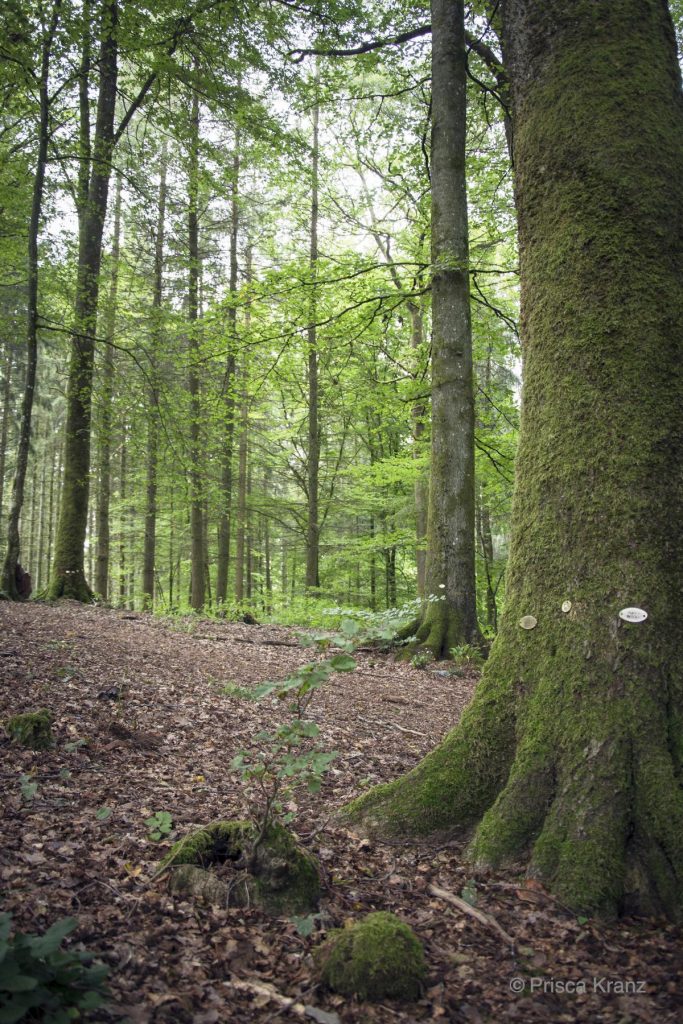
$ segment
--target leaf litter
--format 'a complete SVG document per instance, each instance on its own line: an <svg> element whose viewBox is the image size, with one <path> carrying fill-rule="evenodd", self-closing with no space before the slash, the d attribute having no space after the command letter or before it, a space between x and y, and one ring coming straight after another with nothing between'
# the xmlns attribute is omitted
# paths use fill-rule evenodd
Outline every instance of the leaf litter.
<svg viewBox="0 0 683 1024"><path fill-rule="evenodd" d="M174 839L217 818L243 818L250 813L229 761L259 730L271 728L283 719L277 700L245 701L239 691L270 679L280 679L311 658L296 642L296 630L192 618L164 619L61 601L57 605L0 603L0 718L46 706L53 713L54 749L38 752L23 750L0 737L3 800L0 863L2 905L22 931L41 932L60 917L75 916L80 926L71 940L95 951L111 969L112 1002L92 1016L92 1020L210 1024L304 1020L372 1024L440 1020L476 1024L499 1022L584 1022L665 1024L683 1019L683 958L680 928L659 920L622 920L610 926L574 915L521 872L476 873L464 860L462 842L375 843L339 825L333 811L364 788L406 772L456 724L476 685L476 671L455 675L432 669L420 670L369 650L357 654L358 669L333 676L311 707L325 747L339 751L319 794L298 798L296 831L321 864L324 892L319 913L304 922L269 918L253 909L210 907L170 895L167 878L154 879L158 863ZM365 1004L323 991L316 983L311 952L328 930L376 909L394 911L411 925L424 944L431 974L423 996L415 1005Z"/></svg>

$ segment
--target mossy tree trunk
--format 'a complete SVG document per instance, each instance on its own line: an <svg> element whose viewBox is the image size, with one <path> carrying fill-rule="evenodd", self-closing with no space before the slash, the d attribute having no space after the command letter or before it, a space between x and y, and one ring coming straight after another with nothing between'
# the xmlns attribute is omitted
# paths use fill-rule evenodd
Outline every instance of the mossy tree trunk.
<svg viewBox="0 0 683 1024"><path fill-rule="evenodd" d="M411 624L406 633L416 632L418 643L438 657L448 656L451 647L464 642L479 643L480 637L476 613L474 492L474 411L465 158L466 108L466 58L463 3L432 0L432 138L431 142L432 240L432 394L431 449L425 577L426 608L420 621Z"/></svg>
<svg viewBox="0 0 683 1024"><path fill-rule="evenodd" d="M411 774L360 799L349 812L383 833L421 833L477 826L469 851L475 862L491 865L524 858L534 874L574 908L606 914L637 909L683 916L683 722L681 568L681 394L683 171L683 114L672 24L663 0L577 3L569 10L561 0L507 0L504 9L505 56L512 89L515 167L521 254L524 379L522 419L505 613L480 686L460 725ZM619 611L633 605L649 613L644 623L621 621ZM535 629L523 630L518 624L528 614L538 619Z"/></svg>
<svg viewBox="0 0 683 1024"><path fill-rule="evenodd" d="M109 0L102 6L99 63L100 78L95 131L87 196L79 212L79 248L74 318L75 328L72 336L67 397L67 414L62 495L53 571L49 591L50 598L68 597L83 601L93 597L84 571L84 546L87 524L90 468L90 439L95 339L103 233L114 143L114 117L117 87L118 56L117 37L118 11L116 0ZM87 135L88 105L86 101L82 114L82 132Z"/></svg>

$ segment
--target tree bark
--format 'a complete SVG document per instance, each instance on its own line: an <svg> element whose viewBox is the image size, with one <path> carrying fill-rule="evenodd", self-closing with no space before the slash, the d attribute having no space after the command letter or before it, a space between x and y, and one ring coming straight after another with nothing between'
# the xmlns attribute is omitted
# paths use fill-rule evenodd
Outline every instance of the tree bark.
<svg viewBox="0 0 683 1024"><path fill-rule="evenodd" d="M637 911L683 917L683 722L681 520L673 511L682 504L681 343L683 336L683 106L673 30L665 3L646 0L601 1L569 8L560 0L505 0L503 37L513 105L513 134L521 261L524 374L522 416L505 612L479 688L460 725L411 774L360 799L351 813L382 833L422 833L476 825L469 856L478 864L493 865L526 858L531 872L573 908L604 915ZM646 610L647 621L629 622L618 613L628 606ZM519 628L524 615L538 620L535 629Z"/></svg>
<svg viewBox="0 0 683 1024"><path fill-rule="evenodd" d="M167 151L166 140L163 140L160 158L160 175L154 255L152 308L151 315L152 337L150 363L150 381L148 391L149 406L147 420L146 489L145 525L143 559L143 608L152 609L154 604L155 585L158 439L159 419L159 361L161 354L164 333L163 316L163 282L166 200Z"/></svg>
<svg viewBox="0 0 683 1024"><path fill-rule="evenodd" d="M55 548L55 559L49 594L52 600L63 596L83 601L93 598L84 573L84 546L87 523L90 465L90 437L95 339L103 235L114 141L114 117L117 88L118 56L117 34L118 16L117 0L107 0L102 9L98 103L87 199L79 214L79 247L76 294L67 397L67 416L64 459L64 473L59 524Z"/></svg>
<svg viewBox="0 0 683 1024"><path fill-rule="evenodd" d="M108 588L110 553L110 507L111 483L112 409L115 365L113 344L116 330L120 254L122 177L118 174L116 180L113 233L111 257L111 275L105 326L105 342L102 366L102 378L101 401L99 413L99 473L97 497L97 558L95 576L95 592L106 602L108 598Z"/></svg>
<svg viewBox="0 0 683 1024"><path fill-rule="evenodd" d="M6 345L6 356L3 386L3 410L0 425L0 530L4 521L3 510L5 471L8 444L10 413L10 407L12 399L12 377L14 350L9 341Z"/></svg>
<svg viewBox="0 0 683 1024"><path fill-rule="evenodd" d="M189 329L188 334L190 413L190 453L191 531L191 607L198 612L203 608L205 599L204 542L203 535L203 501L200 466L201 422L200 385L198 364L199 348L199 309L198 292L200 261L199 250L198 206L199 196L199 125L200 119L198 93L193 90L192 97L189 177L188 242L189 272L188 277L188 313Z"/></svg>
<svg viewBox="0 0 683 1024"><path fill-rule="evenodd" d="M313 108L313 135L311 157L311 205L309 262L311 294L309 313L309 325L307 333L308 349L308 439L307 462L307 495L306 568L305 585L308 590L315 591L320 586L319 571L319 482L320 448L318 365L316 281L318 260L319 176L319 111L318 82L316 77L315 86L316 93Z"/></svg>
<svg viewBox="0 0 683 1024"><path fill-rule="evenodd" d="M222 506L219 524L217 577L216 582L216 601L219 606L227 600L231 523L232 485L232 460L233 456L235 400L234 392L235 380L237 336L237 312L236 303L238 276L239 200L240 144L239 129L235 128L235 148L233 156L233 169L231 203L230 261L229 289L231 300L227 310L229 349L226 367L224 392L225 430L221 484Z"/></svg>
<svg viewBox="0 0 683 1024"><path fill-rule="evenodd" d="M1 586L7 596L15 600L19 599L16 578L16 570L21 552L19 525L24 497L25 482L30 448L32 415L36 380L38 352L38 337L39 238L50 128L49 77L53 43L61 12L61 0L54 0L50 22L42 42L39 87L39 110L38 143L28 238L27 281L27 366L22 404L17 455L7 533L7 547L3 566Z"/></svg>
<svg viewBox="0 0 683 1024"><path fill-rule="evenodd" d="M450 648L463 642L479 644L480 638L476 610L475 556L474 411L465 154L466 114L466 59L463 3L432 0L432 137L431 148L432 234L432 383L431 450L425 578L426 605L422 620L407 627L406 636L416 632L417 645L427 648L438 658L449 655Z"/></svg>

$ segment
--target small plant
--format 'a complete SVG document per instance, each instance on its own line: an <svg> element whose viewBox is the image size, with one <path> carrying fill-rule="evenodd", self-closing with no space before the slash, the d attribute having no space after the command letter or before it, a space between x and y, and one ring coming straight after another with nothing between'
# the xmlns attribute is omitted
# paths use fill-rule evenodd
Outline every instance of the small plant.
<svg viewBox="0 0 683 1024"><path fill-rule="evenodd" d="M96 812L95 816L98 821L105 821L109 819L113 813L111 808L107 806L102 806Z"/></svg>
<svg viewBox="0 0 683 1024"><path fill-rule="evenodd" d="M324 660L306 664L283 681L263 683L252 691L253 700L273 696L284 702L292 716L289 722L278 727L272 732L262 731L254 737L260 748L253 751L240 751L231 762L232 769L239 773L249 795L256 833L251 852L251 868L255 865L258 848L274 823L289 824L295 815L287 806L296 788L304 786L312 793L321 789L322 777L337 754L321 750L315 742L320 733L317 724L305 717L311 702L319 689L334 672L353 670L356 663L349 653L354 647L353 638L359 631L358 625L350 620L343 620L342 635L324 635L303 638L302 643L325 651L334 645L343 651Z"/></svg>
<svg viewBox="0 0 683 1024"><path fill-rule="evenodd" d="M90 965L91 953L60 949L63 939L77 927L76 919L66 918L57 922L42 936L16 932L11 936L11 915L0 913L0 1021L4 1024L13 1024L24 1019L48 1021L52 1024L65 1024L81 1017L83 1013L97 1008L104 1003L108 995L105 985L108 969L105 965Z"/></svg>
<svg viewBox="0 0 683 1024"><path fill-rule="evenodd" d="M434 656L428 651L419 651L411 658L410 662L411 666L417 669L423 670L434 661Z"/></svg>
<svg viewBox="0 0 683 1024"><path fill-rule="evenodd" d="M4 723L6 730L12 740L23 748L37 751L48 749L53 746L52 727L52 713L45 708L38 711L20 714L13 716Z"/></svg>
<svg viewBox="0 0 683 1024"><path fill-rule="evenodd" d="M173 824L172 815L167 811L159 811L154 813L151 817L147 818L145 822L150 829L149 838L152 840L157 841L169 835L173 830Z"/></svg>
<svg viewBox="0 0 683 1024"><path fill-rule="evenodd" d="M38 790L38 783L32 780L31 776L26 774L21 774L19 782L21 795L24 801L28 803L32 802Z"/></svg>
<svg viewBox="0 0 683 1024"><path fill-rule="evenodd" d="M235 683L228 683L221 687L219 692L223 695L246 700L254 700L254 694L252 690L243 687Z"/></svg>
<svg viewBox="0 0 683 1024"><path fill-rule="evenodd" d="M484 658L479 648L471 644L465 643L451 648L451 656L458 667L465 668L480 668L484 662Z"/></svg>

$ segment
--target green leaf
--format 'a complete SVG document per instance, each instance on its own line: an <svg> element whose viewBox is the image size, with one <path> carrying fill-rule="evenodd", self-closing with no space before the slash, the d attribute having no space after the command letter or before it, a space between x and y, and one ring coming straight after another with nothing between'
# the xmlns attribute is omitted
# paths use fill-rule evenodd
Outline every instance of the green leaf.
<svg viewBox="0 0 683 1024"><path fill-rule="evenodd" d="M330 666L336 671L350 671L356 667L356 662L352 657L347 654L341 654L333 657L330 661Z"/></svg>
<svg viewBox="0 0 683 1024"><path fill-rule="evenodd" d="M32 937L32 951L35 957L45 957L56 952L66 936L76 929L78 923L75 918L63 918L54 923L43 936Z"/></svg>
<svg viewBox="0 0 683 1024"><path fill-rule="evenodd" d="M18 974L13 970L11 976L9 973L5 976L0 974L0 989L7 992L15 993L32 991L37 987L38 979L25 975Z"/></svg>
<svg viewBox="0 0 683 1024"><path fill-rule="evenodd" d="M356 636L360 630L359 624L353 620L349 619L344 619L341 624L341 630L344 635L350 638Z"/></svg>
<svg viewBox="0 0 683 1024"><path fill-rule="evenodd" d="M316 919L318 915L314 914L312 914L305 916L295 916L290 919L294 925L298 934L303 937L307 937L311 935L314 929Z"/></svg>
<svg viewBox="0 0 683 1024"><path fill-rule="evenodd" d="M108 806L104 806L98 809L95 816L97 820L101 821L105 821L110 817L112 813L112 809Z"/></svg>

